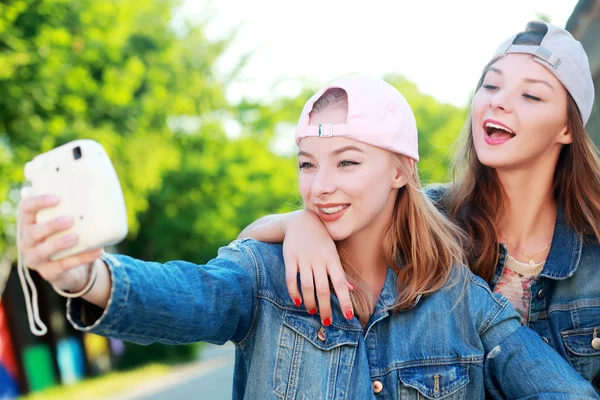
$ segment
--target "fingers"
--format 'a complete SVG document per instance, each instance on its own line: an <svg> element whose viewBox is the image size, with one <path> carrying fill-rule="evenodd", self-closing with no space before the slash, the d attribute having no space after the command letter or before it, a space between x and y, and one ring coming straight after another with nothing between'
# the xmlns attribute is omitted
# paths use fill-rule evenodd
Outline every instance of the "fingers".
<svg viewBox="0 0 600 400"><path fill-rule="evenodd" d="M331 281L340 304L341 310L346 319L351 320L355 317L352 303L350 297L350 292L355 289L353 285L347 281L344 271L338 258L333 258L328 261L327 267L323 266L319 267L317 263L312 264L306 261L301 262L294 256L284 252L284 261L286 268L286 283L289 295L296 306L300 307L304 298L304 304L309 313L313 315L319 310L322 322L327 326L332 322L332 316L329 281ZM301 287L302 293L298 290L298 274L300 274ZM315 291L317 296L317 300L315 300Z"/></svg>
<svg viewBox="0 0 600 400"><path fill-rule="evenodd" d="M314 283L316 291L322 324L325 326L331 325L332 319L332 314L331 310L330 297L329 280L327 274L326 269L322 267L313 268Z"/></svg>
<svg viewBox="0 0 600 400"><path fill-rule="evenodd" d="M20 202L20 214L21 224L26 225L35 224L36 220L36 214L42 209L54 206L59 203L59 198L57 196L49 195L44 195L42 196L36 196L28 198L22 199Z"/></svg>
<svg viewBox="0 0 600 400"><path fill-rule="evenodd" d="M290 296L292 300L297 307L300 307L302 303L302 297L298 289L297 278L298 280L298 263L296 258L284 252L283 256L286 272L286 285Z"/></svg>
<svg viewBox="0 0 600 400"><path fill-rule="evenodd" d="M23 232L21 246L24 249L32 247L39 242L44 241L47 237L60 232L69 228L73 225L73 218L69 216L63 216L41 224L37 224L29 225Z"/></svg>
<svg viewBox="0 0 600 400"><path fill-rule="evenodd" d="M78 239L77 234L73 233L70 233L59 238L41 243L38 245L29 249L24 252L24 260L26 265L35 269L36 266L43 264L48 263L52 255L75 245Z"/></svg>
<svg viewBox="0 0 600 400"><path fill-rule="evenodd" d="M313 276L311 267L309 263L301 260L298 263L300 274L301 288L305 306L309 313L309 314L314 315L317 313L317 305L315 300L314 291Z"/></svg>
<svg viewBox="0 0 600 400"><path fill-rule="evenodd" d="M334 259L327 262L327 270L333 287L340 304L341 310L346 319L350 320L354 318L354 313L352 303L350 297L350 289L351 285L347 280L343 269L339 260Z"/></svg>
<svg viewBox="0 0 600 400"><path fill-rule="evenodd" d="M43 264L35 268L42 278L49 282L57 281L61 275L74 268L91 263L101 256L101 249L97 249L82 253L55 261Z"/></svg>

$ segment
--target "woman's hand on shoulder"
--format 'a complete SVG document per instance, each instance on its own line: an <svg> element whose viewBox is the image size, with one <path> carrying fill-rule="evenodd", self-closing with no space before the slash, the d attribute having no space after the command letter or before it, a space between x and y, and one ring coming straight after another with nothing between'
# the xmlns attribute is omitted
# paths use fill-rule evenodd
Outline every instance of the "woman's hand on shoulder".
<svg viewBox="0 0 600 400"><path fill-rule="evenodd" d="M330 299L330 282L339 301L343 315L348 319L355 317L350 297L350 292L353 288L346 278L335 243L330 236L326 228L315 213L307 210L301 210L288 215L283 226L285 237L283 244L283 253L286 270L286 281L289 294L296 305L300 307L303 303L310 314L316 314L319 310L322 323L327 326L332 322L332 313ZM301 294L298 287L298 274L300 278L300 284Z"/></svg>

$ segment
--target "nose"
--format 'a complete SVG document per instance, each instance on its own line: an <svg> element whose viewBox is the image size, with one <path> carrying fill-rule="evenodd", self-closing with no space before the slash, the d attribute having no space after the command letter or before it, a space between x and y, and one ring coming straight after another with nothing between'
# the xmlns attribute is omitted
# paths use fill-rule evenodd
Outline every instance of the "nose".
<svg viewBox="0 0 600 400"><path fill-rule="evenodd" d="M510 112L512 109L512 100L510 92L507 90L498 90L490 99L490 107L493 109L500 110L506 112Z"/></svg>
<svg viewBox="0 0 600 400"><path fill-rule="evenodd" d="M311 194L315 197L322 198L335 192L336 189L331 172L323 168L319 168L316 173L311 186Z"/></svg>

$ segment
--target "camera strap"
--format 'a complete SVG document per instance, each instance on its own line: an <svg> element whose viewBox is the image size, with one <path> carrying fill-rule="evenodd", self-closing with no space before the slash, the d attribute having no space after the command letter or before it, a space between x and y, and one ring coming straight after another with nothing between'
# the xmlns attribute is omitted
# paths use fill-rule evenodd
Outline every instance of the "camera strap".
<svg viewBox="0 0 600 400"><path fill-rule="evenodd" d="M46 325L41 320L39 313L38 292L28 269L24 264L23 257L20 250L18 250L18 261L17 268L20 281L24 295L27 314L30 330L35 336L42 336L46 334L48 330ZM21 237L19 215L20 217L20 203L19 206L19 211L17 214L17 232L16 236L17 244L17 248L20 249L20 243Z"/></svg>

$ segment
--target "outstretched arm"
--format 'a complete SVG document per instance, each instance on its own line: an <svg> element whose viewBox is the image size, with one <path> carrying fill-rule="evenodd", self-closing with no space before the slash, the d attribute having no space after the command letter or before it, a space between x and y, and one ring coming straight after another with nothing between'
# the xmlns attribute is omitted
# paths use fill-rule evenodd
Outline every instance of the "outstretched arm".
<svg viewBox="0 0 600 400"><path fill-rule="evenodd" d="M203 265L180 261L172 261L165 264L143 261L126 256L105 254L102 259L107 266L112 279L112 288L109 299L104 310L78 298L67 301L67 317L76 329L142 344L157 342L168 344L180 344L203 341L221 344L229 340L240 341L248 334L256 308L258 288L257 267L253 260L261 255L251 253L252 249L242 242L235 242L221 249L218 257Z"/></svg>

